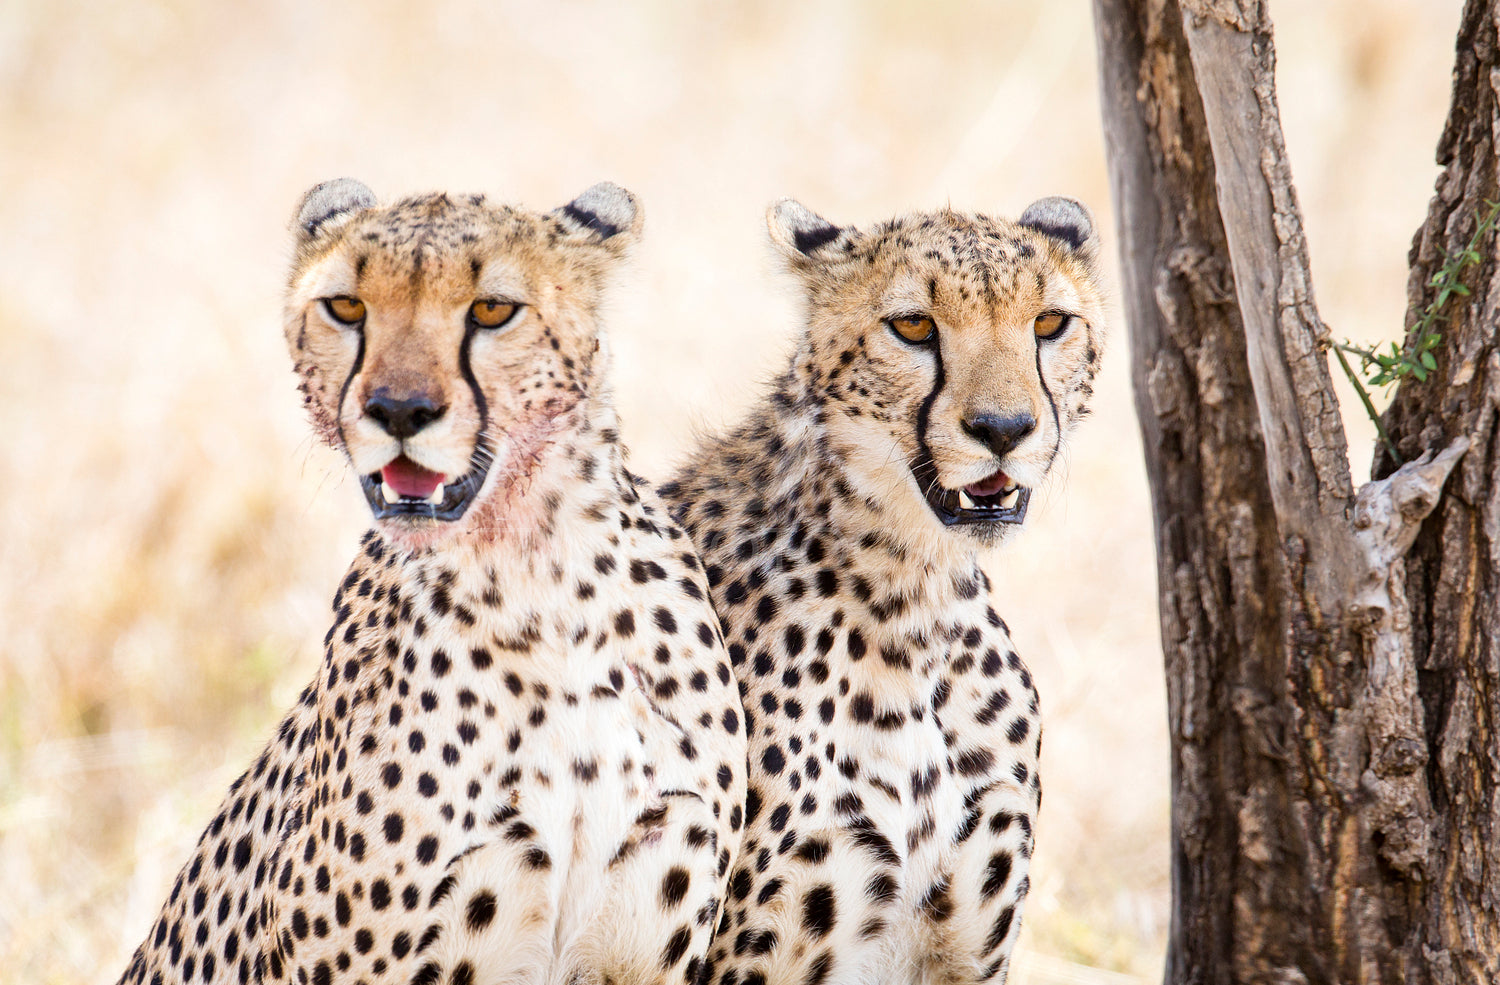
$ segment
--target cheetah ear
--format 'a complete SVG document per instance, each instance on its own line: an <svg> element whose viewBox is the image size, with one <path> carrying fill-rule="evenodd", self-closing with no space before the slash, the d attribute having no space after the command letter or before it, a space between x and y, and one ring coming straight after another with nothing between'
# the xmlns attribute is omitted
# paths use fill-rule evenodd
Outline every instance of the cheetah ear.
<svg viewBox="0 0 1500 985"><path fill-rule="evenodd" d="M1042 198L1028 206L1018 221L1019 225L1032 229L1054 240L1091 265L1096 258L1099 250L1099 240L1096 225L1088 208L1075 199L1058 196Z"/></svg>
<svg viewBox="0 0 1500 985"><path fill-rule="evenodd" d="M639 237L644 221L643 213L635 196L623 187L609 182L600 182L590 187L569 203L551 212L568 231L597 243L614 240L622 234L629 234L617 241L623 244Z"/></svg>
<svg viewBox="0 0 1500 985"><path fill-rule="evenodd" d="M348 177L319 183L307 192L299 205L294 222L298 243L305 243L315 238L331 224L336 226L361 211L375 206L378 202L370 189L359 181Z"/></svg>
<svg viewBox="0 0 1500 985"><path fill-rule="evenodd" d="M767 225L772 242L796 265L804 265L808 260L827 261L839 259L845 255L858 233L852 228L836 226L791 198L783 198L774 204L767 212Z"/></svg>

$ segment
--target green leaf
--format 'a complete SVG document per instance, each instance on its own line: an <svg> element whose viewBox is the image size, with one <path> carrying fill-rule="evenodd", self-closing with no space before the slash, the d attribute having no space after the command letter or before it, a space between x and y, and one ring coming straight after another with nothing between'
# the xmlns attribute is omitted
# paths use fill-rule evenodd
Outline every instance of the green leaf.
<svg viewBox="0 0 1500 985"><path fill-rule="evenodd" d="M1413 367L1411 371L1418 381L1425 381L1427 375L1427 371L1421 367Z"/></svg>
<svg viewBox="0 0 1500 985"><path fill-rule="evenodd" d="M1419 357L1421 365L1430 370L1435 370L1437 366L1435 358L1430 351L1422 351Z"/></svg>

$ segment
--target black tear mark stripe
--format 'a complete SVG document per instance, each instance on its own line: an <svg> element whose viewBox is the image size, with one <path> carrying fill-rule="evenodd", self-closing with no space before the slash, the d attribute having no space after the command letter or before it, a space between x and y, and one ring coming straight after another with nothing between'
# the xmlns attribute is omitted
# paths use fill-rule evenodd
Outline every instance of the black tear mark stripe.
<svg viewBox="0 0 1500 985"><path fill-rule="evenodd" d="M572 203L562 206L562 212L576 223L599 234L602 239L607 239L617 234L621 231L620 227L606 221L593 212L579 207Z"/></svg>
<svg viewBox="0 0 1500 985"><path fill-rule="evenodd" d="M842 230L838 227L828 224L815 229L799 228L793 233L794 245L801 253L808 254L834 240L841 234Z"/></svg>
<svg viewBox="0 0 1500 985"><path fill-rule="evenodd" d="M493 444L489 434L489 425L487 401L473 372L471 357L471 342L477 330L476 325L472 319L465 318L465 334L461 344L459 359L460 373L470 388L478 411L479 425L476 435L475 447L470 459L470 466L473 470L483 464L486 471L493 460Z"/></svg>
<svg viewBox="0 0 1500 985"><path fill-rule="evenodd" d="M1034 347L1035 362L1039 383L1043 392L1047 398L1054 422L1054 430L1055 442L1051 451L1045 473L1050 471L1057 455L1060 450L1061 437L1059 413L1054 398L1046 380L1041 361L1042 345L1039 341Z"/></svg>
<svg viewBox="0 0 1500 985"><path fill-rule="evenodd" d="M341 388L338 404L335 409L335 416L339 437L346 453L348 453L348 442L344 431L342 410L350 387L355 377L360 373L365 352L366 338L362 325L358 333L358 345L356 355L352 367Z"/></svg>
<svg viewBox="0 0 1500 985"><path fill-rule="evenodd" d="M926 462L931 463L932 482L938 483L938 475L936 461L932 454L926 437L929 421L931 408L945 384L945 372L941 347L942 335L935 332L930 341L924 346L931 349L935 362L935 379L931 390L919 406L915 424L920 451ZM913 477L919 488L919 494L926 498L928 490L921 488L922 480L912 469Z"/></svg>

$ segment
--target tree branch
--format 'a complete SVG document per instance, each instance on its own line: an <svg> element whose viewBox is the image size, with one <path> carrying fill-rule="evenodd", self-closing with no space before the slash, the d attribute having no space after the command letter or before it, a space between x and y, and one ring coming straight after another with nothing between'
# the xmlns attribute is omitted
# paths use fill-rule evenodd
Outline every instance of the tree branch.
<svg viewBox="0 0 1500 985"><path fill-rule="evenodd" d="M1183 27L1203 101L1217 174L1217 193L1230 251L1268 465L1268 478L1282 537L1301 537L1310 555L1323 570L1337 569L1350 555L1347 533L1346 521L1353 499L1345 438L1323 350L1328 334L1316 311L1299 208L1293 191L1274 90L1274 53L1269 18L1257 0L1182 0Z"/></svg>

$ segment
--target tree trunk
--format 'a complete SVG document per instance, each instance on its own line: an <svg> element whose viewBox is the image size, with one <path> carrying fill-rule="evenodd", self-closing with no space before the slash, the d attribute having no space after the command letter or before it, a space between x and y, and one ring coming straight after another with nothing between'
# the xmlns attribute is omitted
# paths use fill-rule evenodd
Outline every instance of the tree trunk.
<svg viewBox="0 0 1500 985"><path fill-rule="evenodd" d="M1173 915L1166 980L1173 983L1500 982L1500 859L1495 839L1500 750L1493 724L1500 705L1500 463L1495 420L1500 397L1500 357L1495 354L1499 272L1491 255L1466 277L1475 295L1454 300L1439 368L1424 386L1402 390L1387 422L1412 463L1354 493L1325 354L1327 332L1318 316L1276 106L1271 25L1262 3L1245 0L1095 0L1107 140L1119 225L1136 394L1152 485L1173 756ZM1442 250L1466 244L1497 181L1493 142L1495 0L1474 0L1466 12L1452 118L1440 152L1447 171L1413 255L1412 306L1419 313ZM1429 523L1446 478L1462 457L1461 477Z"/></svg>

